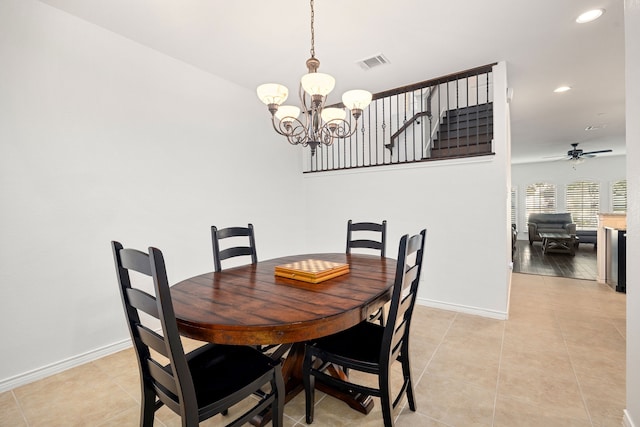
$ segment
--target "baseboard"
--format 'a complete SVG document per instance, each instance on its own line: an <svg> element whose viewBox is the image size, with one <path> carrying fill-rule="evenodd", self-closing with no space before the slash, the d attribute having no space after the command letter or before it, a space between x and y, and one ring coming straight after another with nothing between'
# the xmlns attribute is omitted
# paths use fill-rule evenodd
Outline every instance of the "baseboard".
<svg viewBox="0 0 640 427"><path fill-rule="evenodd" d="M623 421L623 427L639 427L634 424L628 411L626 409L622 412L624 412Z"/></svg>
<svg viewBox="0 0 640 427"><path fill-rule="evenodd" d="M6 379L0 380L0 392L4 392L15 388L44 378L92 361L127 348L131 347L131 338L127 339L78 355L56 362L46 366L11 377Z"/></svg>
<svg viewBox="0 0 640 427"><path fill-rule="evenodd" d="M458 304L454 304L438 301L417 297L417 304L430 307L469 314L500 320L508 320L508 313L499 311L485 309L477 307L467 306Z"/></svg>

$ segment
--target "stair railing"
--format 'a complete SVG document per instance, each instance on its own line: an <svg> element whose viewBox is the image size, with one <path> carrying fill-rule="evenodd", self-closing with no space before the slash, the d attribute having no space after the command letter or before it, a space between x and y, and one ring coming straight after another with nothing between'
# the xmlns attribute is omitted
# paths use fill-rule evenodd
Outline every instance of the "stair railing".
<svg viewBox="0 0 640 427"><path fill-rule="evenodd" d="M332 146L320 146L314 155L305 156L303 166L305 173L437 160L451 158L492 154L492 114L485 113L485 109L492 109L492 68L495 63L375 94L369 107L363 112L358 131L350 138L335 141Z"/></svg>

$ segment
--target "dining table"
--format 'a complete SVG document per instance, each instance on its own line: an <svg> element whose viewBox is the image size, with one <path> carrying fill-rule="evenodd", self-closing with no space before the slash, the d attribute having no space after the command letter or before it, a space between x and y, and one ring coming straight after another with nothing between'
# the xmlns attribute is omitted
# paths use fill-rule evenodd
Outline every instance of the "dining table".
<svg viewBox="0 0 640 427"><path fill-rule="evenodd" d="M336 253L316 253L280 257L251 264L228 268L218 272L209 272L180 281L171 287L171 294L179 330L182 335L197 340L220 344L261 346L281 344L272 357L283 360L282 369L286 391L285 402L289 401L302 390L302 366L305 342L342 331L366 320L390 299L395 275L396 260L375 255ZM318 283L314 283L275 275L276 268L309 260L348 264L348 272ZM341 391L317 384L319 389L344 401L353 408L365 414L370 412L373 406L371 397ZM337 367L329 367L330 375L341 376L347 375ZM269 413L262 419L253 422L257 425L263 425L270 420Z"/></svg>

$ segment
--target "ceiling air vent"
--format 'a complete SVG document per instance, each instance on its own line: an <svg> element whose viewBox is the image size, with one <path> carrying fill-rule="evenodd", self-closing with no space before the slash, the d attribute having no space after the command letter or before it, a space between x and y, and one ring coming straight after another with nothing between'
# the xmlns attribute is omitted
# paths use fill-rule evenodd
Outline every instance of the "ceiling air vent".
<svg viewBox="0 0 640 427"><path fill-rule="evenodd" d="M389 61L383 54L379 54L372 57L362 60L358 62L361 68L368 70L375 67L389 63Z"/></svg>

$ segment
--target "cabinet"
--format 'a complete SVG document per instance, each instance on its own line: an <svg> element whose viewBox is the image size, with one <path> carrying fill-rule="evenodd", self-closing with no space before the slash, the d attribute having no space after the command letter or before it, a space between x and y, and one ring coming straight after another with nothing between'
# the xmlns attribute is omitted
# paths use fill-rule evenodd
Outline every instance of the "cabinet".
<svg viewBox="0 0 640 427"><path fill-rule="evenodd" d="M626 292L626 230L622 230L613 228L605 227L606 239L606 283L619 292Z"/></svg>

